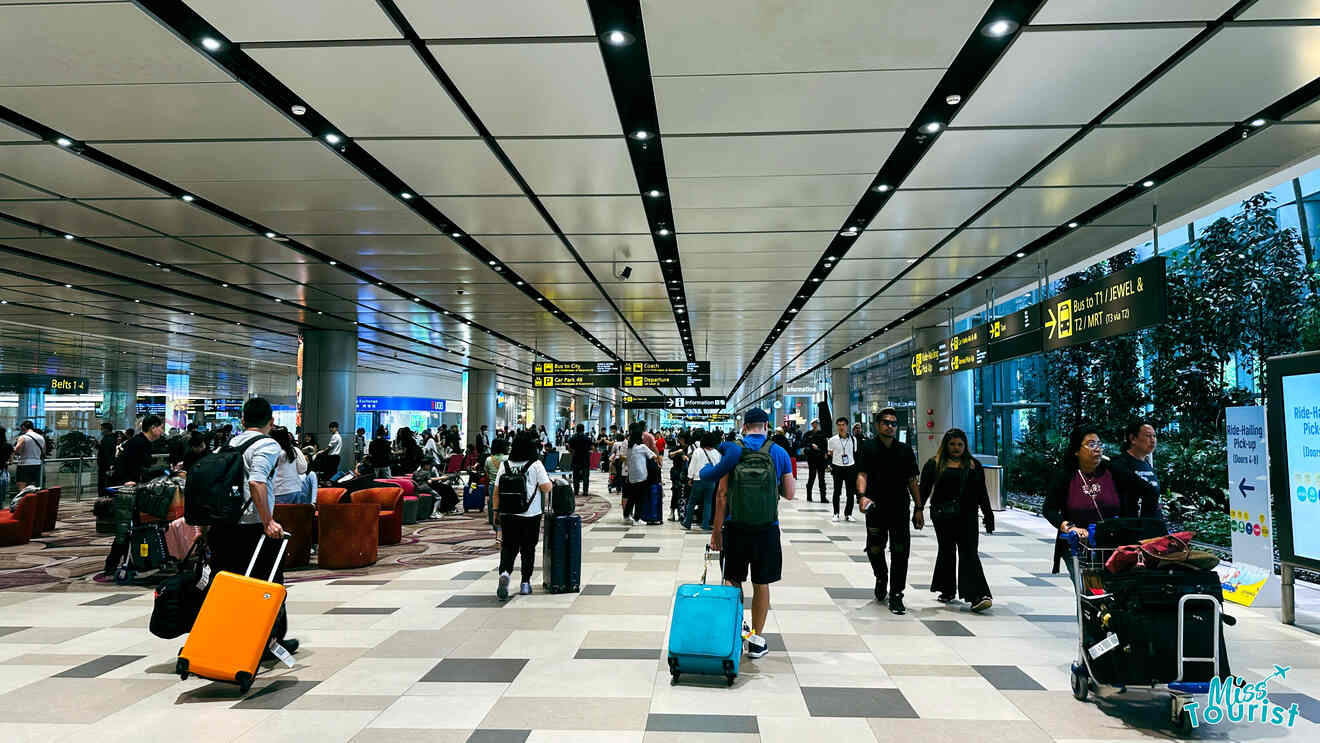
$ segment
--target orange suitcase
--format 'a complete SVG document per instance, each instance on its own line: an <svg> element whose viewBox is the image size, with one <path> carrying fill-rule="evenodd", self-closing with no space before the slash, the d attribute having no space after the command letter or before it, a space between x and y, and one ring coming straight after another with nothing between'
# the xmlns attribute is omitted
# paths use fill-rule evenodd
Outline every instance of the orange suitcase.
<svg viewBox="0 0 1320 743"><path fill-rule="evenodd" d="M266 537L262 535L245 574L241 576L225 571L218 573L213 579L196 621L176 662L176 671L185 681L191 673L214 680L237 682L243 695L250 689L274 624L286 595L285 586L273 582L288 543L288 533L280 541L279 551L268 580L263 581L250 576Z"/></svg>

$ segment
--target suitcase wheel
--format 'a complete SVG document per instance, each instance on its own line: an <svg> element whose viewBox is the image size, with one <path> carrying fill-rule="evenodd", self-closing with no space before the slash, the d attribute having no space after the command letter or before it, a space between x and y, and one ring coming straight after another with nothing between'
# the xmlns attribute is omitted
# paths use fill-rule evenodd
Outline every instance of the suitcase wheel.
<svg viewBox="0 0 1320 743"><path fill-rule="evenodd" d="M176 660L176 667L175 672L179 675L181 680L187 680L189 677L189 661L186 659L181 657Z"/></svg>
<svg viewBox="0 0 1320 743"><path fill-rule="evenodd" d="M128 568L122 566L117 569L114 575L114 580L117 585L126 585L133 581L136 572Z"/></svg>
<svg viewBox="0 0 1320 743"><path fill-rule="evenodd" d="M1084 669L1079 670L1075 663L1070 673L1071 681L1071 685L1073 696L1079 701L1086 701L1089 691L1089 677L1085 674Z"/></svg>
<svg viewBox="0 0 1320 743"><path fill-rule="evenodd" d="M730 674L726 676L728 686L731 687L734 685L736 679L735 675Z"/></svg>
<svg viewBox="0 0 1320 743"><path fill-rule="evenodd" d="M245 695L251 688L254 678L252 674L245 671L241 671L236 674L236 680L239 685L240 693Z"/></svg>

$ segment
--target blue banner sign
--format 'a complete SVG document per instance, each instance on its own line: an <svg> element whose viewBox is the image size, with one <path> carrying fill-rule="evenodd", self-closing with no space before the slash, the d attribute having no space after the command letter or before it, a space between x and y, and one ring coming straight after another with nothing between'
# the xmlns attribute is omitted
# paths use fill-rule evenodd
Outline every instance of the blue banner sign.
<svg viewBox="0 0 1320 743"><path fill-rule="evenodd" d="M359 412L386 411L419 411L444 412L446 400L440 399L409 397L370 397L358 396L355 410Z"/></svg>

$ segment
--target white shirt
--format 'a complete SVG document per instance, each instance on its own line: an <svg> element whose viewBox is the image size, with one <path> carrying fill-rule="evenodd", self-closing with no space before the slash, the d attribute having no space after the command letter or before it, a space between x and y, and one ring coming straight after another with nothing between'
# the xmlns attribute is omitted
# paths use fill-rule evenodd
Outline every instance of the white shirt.
<svg viewBox="0 0 1320 743"><path fill-rule="evenodd" d="M268 437L247 448L243 455L244 467L249 483L265 483L267 487L267 498L269 510L273 514L275 492L272 482L275 470L282 453L279 443ZM249 503L239 520L241 524L261 523L260 516L255 506ZM231 438L229 443L231 447L238 448L250 439L262 435L257 431L246 430Z"/></svg>
<svg viewBox="0 0 1320 743"><path fill-rule="evenodd" d="M828 442L828 450L831 455L832 465L841 467L850 467L856 465L856 439L850 435L844 439L837 435L830 438Z"/></svg>
<svg viewBox="0 0 1320 743"><path fill-rule="evenodd" d="M718 449L712 449L708 450L702 447L696 447L692 453L689 461L688 470L688 478L695 484L700 478L700 472L707 464L716 465L721 461L721 455Z"/></svg>
<svg viewBox="0 0 1320 743"><path fill-rule="evenodd" d="M424 455L428 455L437 460L439 459L439 452L437 446L436 440L433 438L428 440L422 448Z"/></svg>
<svg viewBox="0 0 1320 743"><path fill-rule="evenodd" d="M21 466L42 464L42 455L46 446L44 438L34 430L30 430L21 433L16 442L16 448L17 464Z"/></svg>
<svg viewBox="0 0 1320 743"><path fill-rule="evenodd" d="M549 484L551 481L541 461L536 460L525 470L526 494L530 501L530 506L518 516L529 517L543 514L542 499L538 488L542 484ZM497 486L499 481L511 464L515 468L522 468L526 462L506 462L501 463L495 482Z"/></svg>
<svg viewBox="0 0 1320 743"><path fill-rule="evenodd" d="M638 483L645 482L647 478L647 460L656 457L655 453L643 443L633 446L628 449L626 460L627 470L627 476L630 483Z"/></svg>
<svg viewBox="0 0 1320 743"><path fill-rule="evenodd" d="M340 456L342 447L342 438L339 432L335 431L330 438L326 453L331 456Z"/></svg>
<svg viewBox="0 0 1320 743"><path fill-rule="evenodd" d="M300 492L302 488L299 476L306 473L308 469L308 464L305 456L301 450L294 448L295 462L289 462L285 453L281 448L274 473L271 482L271 486L275 495L283 495ZM257 444L254 448L261 445Z"/></svg>

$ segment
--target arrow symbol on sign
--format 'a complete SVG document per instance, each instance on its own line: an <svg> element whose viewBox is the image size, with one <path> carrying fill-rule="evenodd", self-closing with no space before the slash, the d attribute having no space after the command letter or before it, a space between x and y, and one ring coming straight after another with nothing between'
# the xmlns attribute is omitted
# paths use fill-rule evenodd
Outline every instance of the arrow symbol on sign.
<svg viewBox="0 0 1320 743"><path fill-rule="evenodd" d="M1053 309L1049 308L1046 308L1048 314L1048 318L1045 323L1045 325L1049 330L1049 338L1054 338L1054 331L1057 324L1056 318Z"/></svg>
<svg viewBox="0 0 1320 743"><path fill-rule="evenodd" d="M1239 491L1244 498L1248 497L1248 492L1256 489L1254 485L1247 485L1247 481L1244 476L1239 483Z"/></svg>

